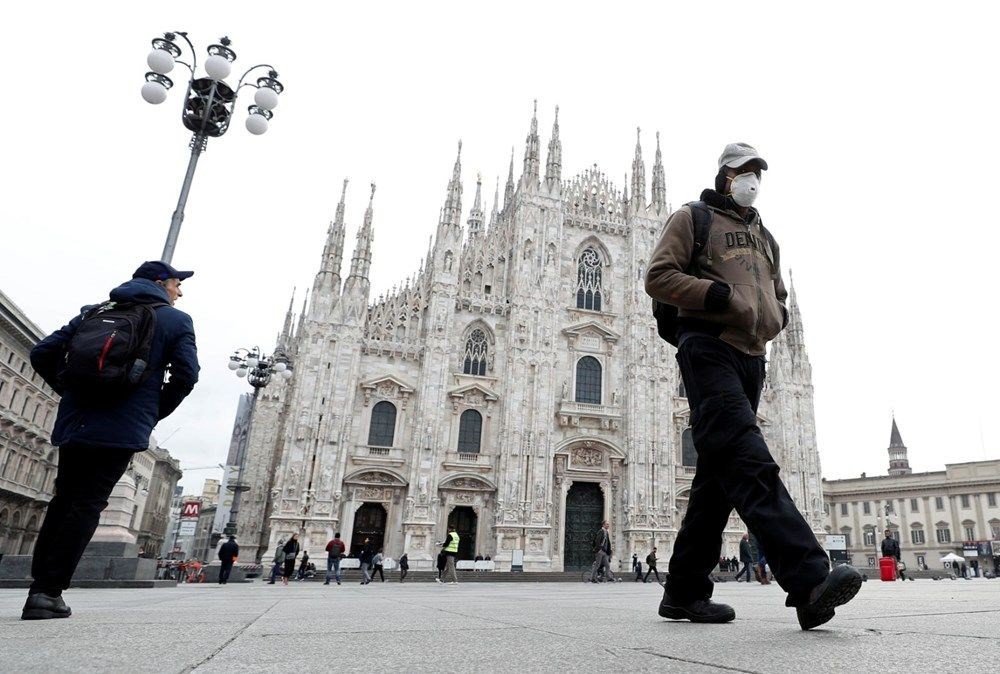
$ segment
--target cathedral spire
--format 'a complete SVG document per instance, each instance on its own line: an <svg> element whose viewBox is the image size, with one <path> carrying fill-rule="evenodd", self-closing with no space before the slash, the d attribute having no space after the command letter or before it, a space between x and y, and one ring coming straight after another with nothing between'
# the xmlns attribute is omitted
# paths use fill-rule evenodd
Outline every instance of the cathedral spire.
<svg viewBox="0 0 1000 674"><path fill-rule="evenodd" d="M640 138L641 129L637 126L637 139L635 149L635 154L632 167L632 182L631 186L633 205L636 210L644 208L646 204L645 197L645 169L642 157Z"/></svg>
<svg viewBox="0 0 1000 674"><path fill-rule="evenodd" d="M515 188L514 185L513 171L514 163L514 148L512 145L508 178L506 183L503 210L506 211L513 201Z"/></svg>
<svg viewBox="0 0 1000 674"><path fill-rule="evenodd" d="M790 270L789 283L790 288L788 299L788 322L786 328L788 335L788 345L793 356L800 357L804 357L805 349L804 331L800 312L794 287L794 283L792 275Z"/></svg>
<svg viewBox="0 0 1000 674"><path fill-rule="evenodd" d="M302 310L298 318L298 323L295 334L296 342L297 342L302 333L308 313L308 302L309 298L308 295L303 298Z"/></svg>
<svg viewBox="0 0 1000 674"><path fill-rule="evenodd" d="M459 139L457 155L453 168L453 174L448 184L445 203L441 213L438 231L440 236L453 226L457 232L461 227L461 199L462 195L461 172L461 159L462 141Z"/></svg>
<svg viewBox="0 0 1000 674"><path fill-rule="evenodd" d="M499 176L497 176L496 181L495 191L492 209L489 224L491 228L492 228L496 221L498 216L499 196Z"/></svg>
<svg viewBox="0 0 1000 674"><path fill-rule="evenodd" d="M893 414L890 442L888 450L890 462L889 471L889 476L894 476L907 475L912 473L908 460L907 452L907 448L903 442Z"/></svg>
<svg viewBox="0 0 1000 674"><path fill-rule="evenodd" d="M660 135L658 130L656 133L656 146L655 161L652 173L652 201L653 207L658 214L664 213L666 209L665 190L665 179L660 146Z"/></svg>
<svg viewBox="0 0 1000 674"><path fill-rule="evenodd" d="M291 343L293 332L293 310L296 288L293 287L293 291L286 314L281 334L279 335L277 349L282 350L287 349Z"/></svg>
<svg viewBox="0 0 1000 674"><path fill-rule="evenodd" d="M369 203L364 215L363 223L357 234L357 240L351 264L351 269L348 282L362 280L367 283L372 259L373 227L372 229L373 209L373 200L376 187L372 182Z"/></svg>
<svg viewBox="0 0 1000 674"><path fill-rule="evenodd" d="M473 205L468 219L469 235L470 239L476 237L481 234L484 218L481 203L481 191L482 179L481 174L477 174L476 192Z"/></svg>
<svg viewBox="0 0 1000 674"><path fill-rule="evenodd" d="M537 115L537 98L534 102L534 108L533 115L531 120L529 132L526 138L521 183L526 186L534 186L538 184L539 177L540 155Z"/></svg>
<svg viewBox="0 0 1000 674"><path fill-rule="evenodd" d="M558 113L560 109L556 105L552 134L549 143L545 179L546 185L550 192L555 190L560 186L561 176L561 143L559 136Z"/></svg>
<svg viewBox="0 0 1000 674"><path fill-rule="evenodd" d="M326 242L323 251L320 268L314 280L312 292L312 307L317 311L321 308L331 308L340 292L342 260L343 256L345 235L345 224L344 220L346 191L349 180L344 178L341 197L336 209L334 220L329 225Z"/></svg>

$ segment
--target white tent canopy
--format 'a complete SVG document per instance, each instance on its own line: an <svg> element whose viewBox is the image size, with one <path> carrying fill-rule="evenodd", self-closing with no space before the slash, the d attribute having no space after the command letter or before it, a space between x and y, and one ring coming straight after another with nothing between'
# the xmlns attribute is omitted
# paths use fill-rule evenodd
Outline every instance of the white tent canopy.
<svg viewBox="0 0 1000 674"><path fill-rule="evenodd" d="M964 558L954 553L950 553L939 560L942 562L964 562L965 560Z"/></svg>

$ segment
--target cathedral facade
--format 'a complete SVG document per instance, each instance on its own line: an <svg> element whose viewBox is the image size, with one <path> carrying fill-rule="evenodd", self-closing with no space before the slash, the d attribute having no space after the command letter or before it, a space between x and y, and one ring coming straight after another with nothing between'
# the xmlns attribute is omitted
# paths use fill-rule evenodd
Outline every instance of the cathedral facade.
<svg viewBox="0 0 1000 674"><path fill-rule="evenodd" d="M276 349L290 357L295 375L260 392L244 459L247 484L238 521L241 549L267 559L278 543L298 531L305 550L317 555L336 531L354 553L366 538L393 559L407 551L413 568L430 568L450 523L461 536L460 558L489 554L502 570L520 562L525 570L565 570L590 567L592 537L603 520L610 520L616 559L643 558L654 545L666 559L685 511L696 458L689 428L689 411L672 348L658 338L643 284L647 261L670 212L658 137L648 197L645 165L638 137L628 186L618 187L596 166L563 180L557 109L543 166L536 113L531 120L519 179L515 177L513 156L502 199L498 189L487 215L478 181L469 213L464 213L460 145L434 239L416 273L382 297L370 297L369 273L375 240L375 189L373 185L346 278L342 278L346 213L346 180L307 304L296 319L290 306ZM816 532L823 534L820 468L815 439L811 377L795 295L791 295L789 328L774 341L759 421L792 496ZM725 535L724 554L734 555L743 527L734 512Z"/></svg>

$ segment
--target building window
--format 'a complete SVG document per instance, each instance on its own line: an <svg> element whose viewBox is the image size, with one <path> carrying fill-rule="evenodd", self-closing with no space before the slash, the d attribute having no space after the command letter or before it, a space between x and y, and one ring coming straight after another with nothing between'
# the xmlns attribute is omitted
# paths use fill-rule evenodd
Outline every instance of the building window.
<svg viewBox="0 0 1000 674"><path fill-rule="evenodd" d="M866 516L871 514L871 503L868 501L862 502L863 512Z"/></svg>
<svg viewBox="0 0 1000 674"><path fill-rule="evenodd" d="M393 446L395 424L397 411L395 406L387 401L382 401L373 406L368 441L368 446L383 447L389 447Z"/></svg>
<svg viewBox="0 0 1000 674"><path fill-rule="evenodd" d="M863 545L867 547L875 546L876 542L876 535L874 529L865 529L863 536Z"/></svg>
<svg viewBox="0 0 1000 674"><path fill-rule="evenodd" d="M943 498L941 497L935 497L935 506L936 510L940 511L944 509Z"/></svg>
<svg viewBox="0 0 1000 674"><path fill-rule="evenodd" d="M919 503L918 499L910 499L910 507L911 513L919 513Z"/></svg>
<svg viewBox="0 0 1000 674"><path fill-rule="evenodd" d="M975 530L974 525L964 525L964 540L971 541L976 540Z"/></svg>
<svg viewBox="0 0 1000 674"><path fill-rule="evenodd" d="M951 538L950 529L947 527L940 527L936 529L936 538L938 543L951 543Z"/></svg>
<svg viewBox="0 0 1000 674"><path fill-rule="evenodd" d="M475 454L480 453L482 424L482 416L478 411L469 409L463 412L460 419L460 423L458 443L458 453Z"/></svg>
<svg viewBox="0 0 1000 674"><path fill-rule="evenodd" d="M693 468L697 466L697 453L693 441L692 428L686 428L682 434L682 465L686 467L691 467Z"/></svg>
<svg viewBox="0 0 1000 674"><path fill-rule="evenodd" d="M576 402L591 404L601 404L602 398L601 392L602 378L602 369L598 360L590 356L586 356L578 360L576 376Z"/></svg>
<svg viewBox="0 0 1000 674"><path fill-rule="evenodd" d="M925 535L924 530L920 528L916 528L911 530L911 543L917 545L921 545L925 543Z"/></svg>
<svg viewBox="0 0 1000 674"><path fill-rule="evenodd" d="M848 548L852 546L851 539L851 531L848 527L841 530L841 535L843 535L845 539L845 544Z"/></svg>
<svg viewBox="0 0 1000 674"><path fill-rule="evenodd" d="M581 255L578 262L578 286L576 300L577 308L600 311L602 306L602 264L599 256L593 248L587 248Z"/></svg>
<svg viewBox="0 0 1000 674"><path fill-rule="evenodd" d="M894 505L893 501L889 500L887 500L885 506L885 510L886 514L889 514L894 513Z"/></svg>
<svg viewBox="0 0 1000 674"><path fill-rule="evenodd" d="M970 508L970 500L969 495L965 494L960 495L960 501L962 509L966 509Z"/></svg>
<svg viewBox="0 0 1000 674"><path fill-rule="evenodd" d="M686 398L686 391L683 379L680 379L678 386L678 397L682 398Z"/></svg>
<svg viewBox="0 0 1000 674"><path fill-rule="evenodd" d="M918 568L924 568L926 565L926 559L924 555L917 555L916 558Z"/></svg>
<svg viewBox="0 0 1000 674"><path fill-rule="evenodd" d="M869 555L868 557L867 555L867 563L870 568L874 568L877 566L876 557L874 556Z"/></svg>
<svg viewBox="0 0 1000 674"><path fill-rule="evenodd" d="M993 520L995 521L991 521L991 525L992 539L995 540L1000 540L1000 522Z"/></svg>
<svg viewBox="0 0 1000 674"><path fill-rule="evenodd" d="M485 376L486 372L488 349L488 343L485 332L481 329L476 328L471 332L466 342L465 356L463 366L463 373L480 376Z"/></svg>
<svg viewBox="0 0 1000 674"><path fill-rule="evenodd" d="M840 502L840 515L843 516L847 516L848 514L848 505L846 502L842 502L841 504Z"/></svg>
<svg viewBox="0 0 1000 674"><path fill-rule="evenodd" d="M996 507L997 504L996 493L987 493L987 499L989 507Z"/></svg>

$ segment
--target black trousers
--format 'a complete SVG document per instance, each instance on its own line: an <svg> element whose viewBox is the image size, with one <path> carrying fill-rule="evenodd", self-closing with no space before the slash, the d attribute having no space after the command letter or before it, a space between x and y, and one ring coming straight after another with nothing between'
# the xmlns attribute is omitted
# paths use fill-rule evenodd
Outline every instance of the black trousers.
<svg viewBox="0 0 1000 674"><path fill-rule="evenodd" d="M78 445L65 445L59 448L58 465L53 497L49 504L35 547L32 562L32 583L28 594L43 593L57 596L68 587L78 564L99 523L100 514L108 504L108 499L115 485L125 472L134 454L131 450Z"/></svg>
<svg viewBox="0 0 1000 674"><path fill-rule="evenodd" d="M650 566L647 571L643 579L643 583L647 582L648 578L651 573L655 574L656 581L659 583L662 582L659 577L657 567L655 566Z"/></svg>
<svg viewBox="0 0 1000 674"><path fill-rule="evenodd" d="M745 355L718 339L705 335L694 335L682 341L677 357L690 405L694 444L698 457L687 510L670 559L667 592L678 603L710 598L714 587L708 576L720 558L722 533L734 508L765 550L775 578L788 595L786 606L797 606L807 602L810 590L823 581L829 572L828 559L779 477L779 468L770 453L755 419L765 375L765 358Z"/></svg>
<svg viewBox="0 0 1000 674"><path fill-rule="evenodd" d="M227 583L231 573L233 566L233 561L222 561L220 570L219 575L219 583L223 584Z"/></svg>
<svg viewBox="0 0 1000 674"><path fill-rule="evenodd" d="M751 562L744 562L744 566L738 573L736 577L737 582L742 576L746 575L746 582L751 582L753 574L750 569L751 565Z"/></svg>

